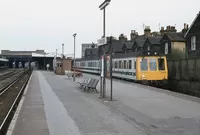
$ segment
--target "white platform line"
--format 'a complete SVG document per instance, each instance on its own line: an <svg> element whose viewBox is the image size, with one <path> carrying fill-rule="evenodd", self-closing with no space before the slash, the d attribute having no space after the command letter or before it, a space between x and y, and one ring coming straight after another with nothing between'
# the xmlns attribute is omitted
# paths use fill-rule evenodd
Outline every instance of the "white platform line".
<svg viewBox="0 0 200 135"><path fill-rule="evenodd" d="M25 89L21 99L15 113L10 124L6 135L12 135L13 132L16 124L17 119L22 107L23 103L25 99L25 94L26 96L27 92L30 82L30 81L32 77L32 73L31 75Z"/></svg>
<svg viewBox="0 0 200 135"><path fill-rule="evenodd" d="M68 112L65 108L63 104L54 92L49 84L46 80L44 76L41 72L37 71L39 77L40 87L44 104L45 113L47 121L48 128L50 133L50 135L81 135L77 126L76 125L75 121L70 117Z"/></svg>

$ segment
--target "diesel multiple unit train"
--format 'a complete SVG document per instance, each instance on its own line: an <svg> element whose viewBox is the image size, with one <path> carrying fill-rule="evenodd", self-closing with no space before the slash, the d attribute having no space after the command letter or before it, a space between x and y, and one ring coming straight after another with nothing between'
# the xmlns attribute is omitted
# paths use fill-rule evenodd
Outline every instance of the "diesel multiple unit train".
<svg viewBox="0 0 200 135"><path fill-rule="evenodd" d="M167 61L166 56L162 55L158 55L157 52L147 52L146 54L139 52L130 52L132 53L122 54L118 54L113 56L112 65L112 76L116 78L131 80L140 81L146 80L147 81L160 81L168 79L168 74ZM78 59L76 60L74 65L76 70L83 72L89 73L100 74L101 61L97 58L95 59Z"/></svg>

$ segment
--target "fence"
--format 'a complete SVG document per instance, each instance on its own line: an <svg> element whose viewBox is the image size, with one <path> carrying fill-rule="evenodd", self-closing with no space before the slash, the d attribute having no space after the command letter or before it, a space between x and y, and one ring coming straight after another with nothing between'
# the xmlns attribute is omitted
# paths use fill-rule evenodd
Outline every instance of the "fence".
<svg viewBox="0 0 200 135"><path fill-rule="evenodd" d="M168 60L168 67L169 79L183 80L192 81L200 81L200 58L192 58L194 59L189 59L173 60Z"/></svg>

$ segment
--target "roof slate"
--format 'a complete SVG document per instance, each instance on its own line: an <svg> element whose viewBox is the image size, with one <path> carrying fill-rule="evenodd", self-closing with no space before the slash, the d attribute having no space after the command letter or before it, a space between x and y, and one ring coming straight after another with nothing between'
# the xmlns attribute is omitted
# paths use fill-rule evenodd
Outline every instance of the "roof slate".
<svg viewBox="0 0 200 135"><path fill-rule="evenodd" d="M138 47L142 47L144 45L146 38L143 34L142 36L138 36L135 40L135 44L136 43Z"/></svg>
<svg viewBox="0 0 200 135"><path fill-rule="evenodd" d="M129 49L132 49L133 46L133 42L127 41L125 43L124 41L124 45Z"/></svg>
<svg viewBox="0 0 200 135"><path fill-rule="evenodd" d="M148 37L149 40L151 44L155 44L159 45L160 43L160 41L162 37L161 36L158 36L154 37Z"/></svg>
<svg viewBox="0 0 200 135"><path fill-rule="evenodd" d="M176 33L178 32L170 32L166 33L170 40L173 41L178 41L182 42L186 40L185 39L184 36L182 32Z"/></svg>

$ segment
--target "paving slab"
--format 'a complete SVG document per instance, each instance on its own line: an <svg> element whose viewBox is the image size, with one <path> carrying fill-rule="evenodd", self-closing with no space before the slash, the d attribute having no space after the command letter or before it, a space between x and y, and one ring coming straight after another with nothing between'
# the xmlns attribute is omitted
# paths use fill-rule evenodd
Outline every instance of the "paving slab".
<svg viewBox="0 0 200 135"><path fill-rule="evenodd" d="M109 101L108 98L104 99L99 99L99 93L91 92L84 92L79 88L79 84L64 76L55 75L51 72L45 71L34 71L20 114L18 118L13 135L35 134L66 135L180 135L200 135L200 100L180 95L164 91L160 89L139 85L132 82L121 81L114 79L113 82L113 96L114 101ZM75 80L80 82L85 78L94 78L99 79L99 76L84 74L83 77L77 78ZM107 90L106 95L109 96L110 84L108 78L106 85ZM97 89L99 90L100 85L98 84Z"/></svg>

